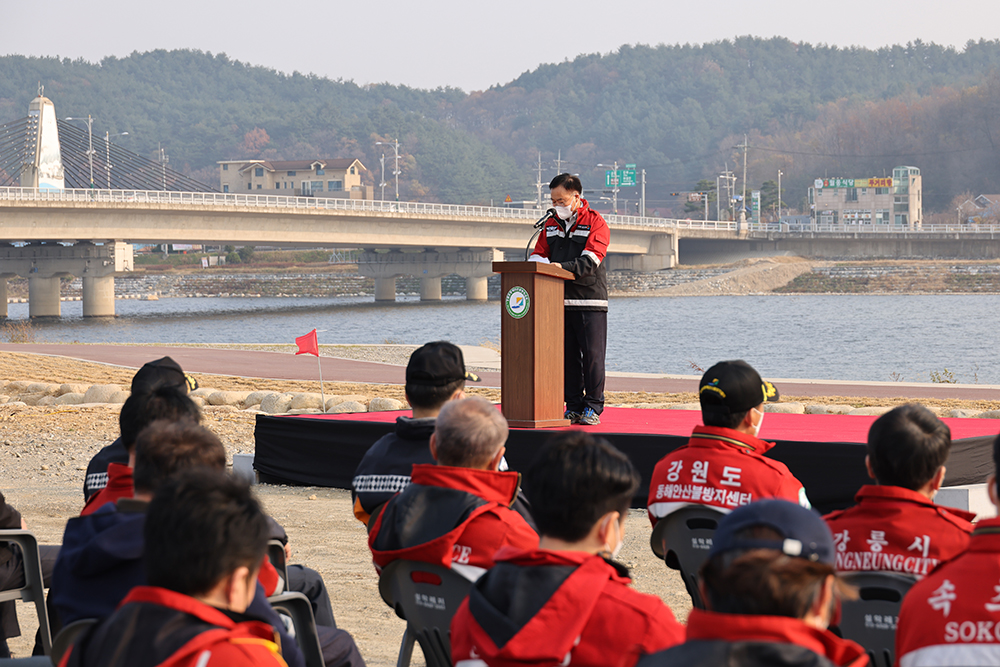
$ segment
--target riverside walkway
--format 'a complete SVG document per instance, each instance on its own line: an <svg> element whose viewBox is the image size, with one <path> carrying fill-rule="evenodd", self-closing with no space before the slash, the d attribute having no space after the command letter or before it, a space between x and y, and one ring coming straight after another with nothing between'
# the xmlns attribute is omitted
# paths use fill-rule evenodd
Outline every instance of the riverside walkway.
<svg viewBox="0 0 1000 667"><path fill-rule="evenodd" d="M316 359L310 355L295 356L290 353L209 348L138 345L0 344L0 351L61 357L137 369L147 361L165 356L173 357L187 372L193 373L284 380L319 381L319 371ZM782 395L802 397L841 396L849 397L978 400L1000 400L1000 386L989 385L813 380L768 378L774 382ZM381 384L405 384L404 366L323 356L321 360L323 381ZM607 379L606 391L670 393L697 392L699 376L617 373L610 372ZM474 386L500 387L499 370L478 373L483 381ZM469 366L490 363L469 358Z"/></svg>

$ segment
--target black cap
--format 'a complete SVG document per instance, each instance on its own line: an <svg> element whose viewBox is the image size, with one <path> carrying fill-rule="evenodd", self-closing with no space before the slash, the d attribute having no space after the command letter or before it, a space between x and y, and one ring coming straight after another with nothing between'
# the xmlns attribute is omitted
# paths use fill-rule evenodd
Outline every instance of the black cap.
<svg viewBox="0 0 1000 667"><path fill-rule="evenodd" d="M787 555L835 566L835 549L832 535L826 523L817 512L786 500L767 499L741 506L721 519L714 534L709 557L734 550L775 549ZM755 526L766 526L781 535L782 540L741 539L737 537L738 533Z"/></svg>
<svg viewBox="0 0 1000 667"><path fill-rule="evenodd" d="M406 384L429 386L444 386L460 380L480 381L478 377L473 374L466 372L463 353L459 347L447 341L438 341L425 344L411 354L406 370Z"/></svg>
<svg viewBox="0 0 1000 667"><path fill-rule="evenodd" d="M170 357L168 356L144 364L137 372L133 378L131 388L133 394L151 390L160 386L174 386L180 388L185 392L195 389L198 385L196 380L185 374L179 364Z"/></svg>
<svg viewBox="0 0 1000 667"><path fill-rule="evenodd" d="M764 402L777 401L779 397L777 389L769 382L764 381L753 367L741 360L721 361L710 368L703 376L699 384L699 398L702 409L727 414L734 414L744 412L759 405Z"/></svg>

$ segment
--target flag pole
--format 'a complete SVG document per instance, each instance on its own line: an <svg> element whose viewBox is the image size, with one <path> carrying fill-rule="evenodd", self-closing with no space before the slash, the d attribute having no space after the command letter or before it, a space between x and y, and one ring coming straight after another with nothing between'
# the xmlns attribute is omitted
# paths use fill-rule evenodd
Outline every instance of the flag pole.
<svg viewBox="0 0 1000 667"><path fill-rule="evenodd" d="M325 414L326 408L325 392L323 384L321 358L319 352L320 352L318 342L318 334L317 336L317 359L319 372L319 376L321 388L322 410Z"/></svg>

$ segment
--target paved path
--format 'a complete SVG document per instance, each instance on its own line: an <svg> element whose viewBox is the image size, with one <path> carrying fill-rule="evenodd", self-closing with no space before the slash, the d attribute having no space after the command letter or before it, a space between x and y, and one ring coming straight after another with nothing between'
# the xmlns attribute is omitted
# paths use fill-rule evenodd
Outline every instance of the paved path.
<svg viewBox="0 0 1000 667"><path fill-rule="evenodd" d="M319 379L318 364L313 356L272 352L160 346L42 344L0 344L0 351L41 354L136 368L147 361L164 356L172 356L187 372L274 379L315 381ZM772 379L782 394L789 396L841 396L891 398L985 400L1000 400L1000 385L961 385L918 383L889 383L786 379ZM403 384L405 369L401 366L328 357L321 357L323 380L389 384ZM698 380L697 376L671 376L616 373L608 375L607 391L653 392L662 393L696 392ZM500 372L483 372L481 386L496 387L500 385Z"/></svg>

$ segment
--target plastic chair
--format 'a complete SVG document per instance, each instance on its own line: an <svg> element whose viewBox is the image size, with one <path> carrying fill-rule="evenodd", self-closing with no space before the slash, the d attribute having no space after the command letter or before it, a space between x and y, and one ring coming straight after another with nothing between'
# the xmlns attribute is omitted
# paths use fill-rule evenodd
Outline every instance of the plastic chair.
<svg viewBox="0 0 1000 667"><path fill-rule="evenodd" d="M288 575L286 559L286 554L284 546L279 540L269 540L267 547L267 555L271 563L276 569L282 580L282 591L289 591Z"/></svg>
<svg viewBox="0 0 1000 667"><path fill-rule="evenodd" d="M679 570L694 607L701 609L705 609L698 586L698 571L706 559L713 542L713 537L719 521L724 515L719 511L706 506L689 506L678 510L659 520L655 526L650 539L650 545L655 555L665 560L667 566L675 570Z"/></svg>
<svg viewBox="0 0 1000 667"><path fill-rule="evenodd" d="M98 623L98 619L80 619L62 628L56 635L52 642L51 663L58 666L63 657L75 642L80 635Z"/></svg>
<svg viewBox="0 0 1000 667"><path fill-rule="evenodd" d="M6 658L0 659L0 665L9 665L12 667L53 667L54 664L49 656L33 656L22 658Z"/></svg>
<svg viewBox="0 0 1000 667"><path fill-rule="evenodd" d="M0 601L17 600L34 603L39 621L39 630L45 656L51 655L52 641L45 601L41 563L37 540L31 532L24 530L0 530L0 542L8 542L17 544L21 548L25 585L20 588L0 591Z"/></svg>
<svg viewBox="0 0 1000 667"><path fill-rule="evenodd" d="M419 642L427 667L451 667L450 623L453 616L471 588L473 582L443 566L404 560L396 560L383 568L379 582L379 591L383 599L407 624L397 661L397 667L409 667L414 642Z"/></svg>
<svg viewBox="0 0 1000 667"><path fill-rule="evenodd" d="M301 593L295 592L287 592L279 595L271 596L268 600L274 610L287 616L292 620L296 642L303 653L307 667L325 667L321 646L311 605L307 597Z"/></svg>
<svg viewBox="0 0 1000 667"><path fill-rule="evenodd" d="M911 576L888 572L848 572L841 575L846 582L858 588L859 600L842 602L841 620L838 628L841 635L858 643L868 651L871 667L892 667L894 662L894 647L897 622L903 598L915 581Z"/></svg>

